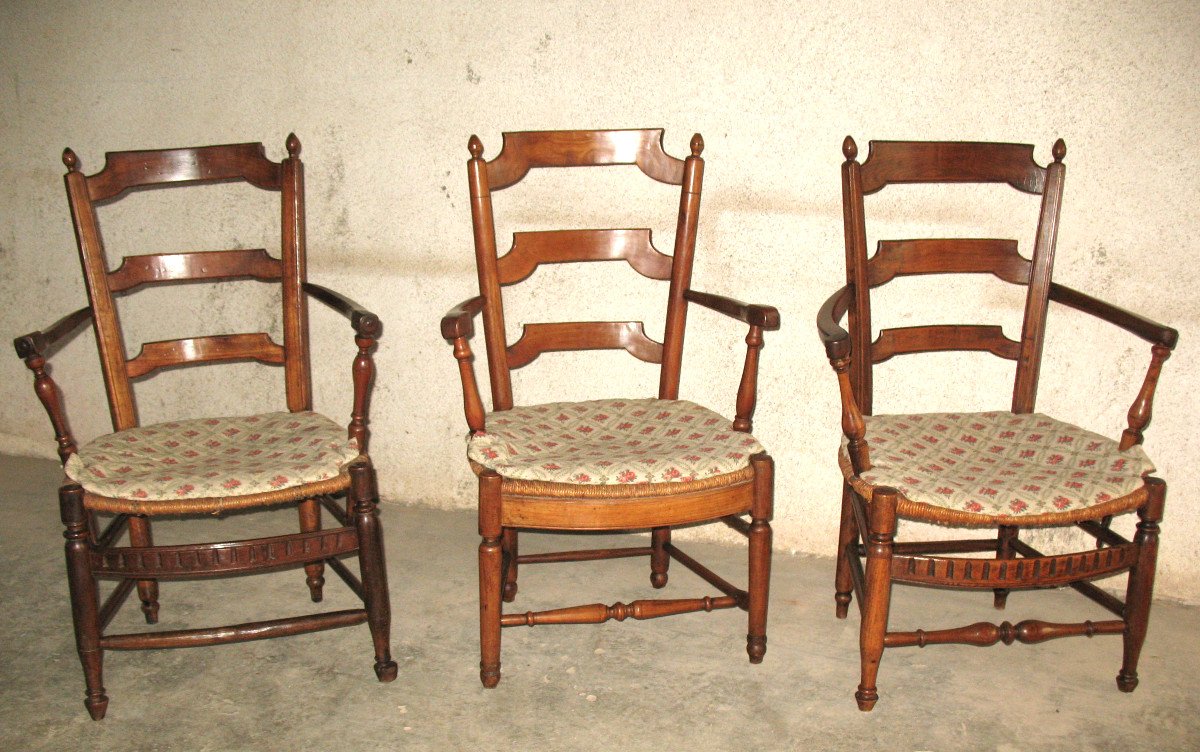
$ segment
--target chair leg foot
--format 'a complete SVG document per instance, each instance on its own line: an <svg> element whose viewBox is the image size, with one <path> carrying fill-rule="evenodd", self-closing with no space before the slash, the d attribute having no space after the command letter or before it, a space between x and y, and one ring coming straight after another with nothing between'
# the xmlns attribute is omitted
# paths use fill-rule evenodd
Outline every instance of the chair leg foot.
<svg viewBox="0 0 1200 752"><path fill-rule="evenodd" d="M1009 591L1008 589L994 589L994 608L998 610L1002 610L1006 608L1006 604Z"/></svg>
<svg viewBox="0 0 1200 752"><path fill-rule="evenodd" d="M852 600L852 596L850 592L837 591L835 594L835 617L839 619L843 619L847 618L848 612L848 608Z"/></svg>
<svg viewBox="0 0 1200 752"><path fill-rule="evenodd" d="M859 710L865 712L870 712L874 707L878 699L878 692L874 689L864 689L860 686L855 695L856 702Z"/></svg>
<svg viewBox="0 0 1200 752"><path fill-rule="evenodd" d="M397 663L393 660L375 661L374 670L378 680L382 683L386 683L394 681L397 677L398 671Z"/></svg>
<svg viewBox="0 0 1200 752"><path fill-rule="evenodd" d="M502 531L503 561L507 562L504 568L504 579L502 593L503 602L513 602L518 592L518 566L517 559L519 550L518 531L510 528Z"/></svg>
<svg viewBox="0 0 1200 752"><path fill-rule="evenodd" d="M766 644L767 640L766 636L756 637L748 634L746 650L751 664L758 664L762 663L766 650Z"/></svg>
<svg viewBox="0 0 1200 752"><path fill-rule="evenodd" d="M315 603L320 603L323 599L323 587L326 579L322 576L307 576L306 581L310 594L311 601Z"/></svg>
<svg viewBox="0 0 1200 752"><path fill-rule="evenodd" d="M1127 673L1123 669L1116 677L1117 686L1120 691L1126 693L1130 693L1134 691L1139 684L1139 680L1136 672Z"/></svg>
<svg viewBox="0 0 1200 752"><path fill-rule="evenodd" d="M141 609L144 615L145 622L150 625L158 624L159 618L159 602L155 599L153 600L141 600Z"/></svg>
<svg viewBox="0 0 1200 752"><path fill-rule="evenodd" d="M652 541L650 582L653 588L660 589L666 586L668 582L668 573L670 557L666 547L670 543L671 529L665 528L655 528L652 532L651 537Z"/></svg>
<svg viewBox="0 0 1200 752"><path fill-rule="evenodd" d="M492 665L486 665L481 662L480 678L482 683L485 688L493 688L497 686L501 677L500 664L496 663Z"/></svg>
<svg viewBox="0 0 1200 752"><path fill-rule="evenodd" d="M103 692L95 696L89 694L84 702L86 708L92 720L97 721L101 720L105 717L108 705L109 699Z"/></svg>

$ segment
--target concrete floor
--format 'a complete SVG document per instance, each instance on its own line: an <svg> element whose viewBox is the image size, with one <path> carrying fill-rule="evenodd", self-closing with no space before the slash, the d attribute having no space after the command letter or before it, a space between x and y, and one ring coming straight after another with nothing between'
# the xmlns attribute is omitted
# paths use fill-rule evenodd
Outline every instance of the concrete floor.
<svg viewBox="0 0 1200 752"><path fill-rule="evenodd" d="M1200 746L1199 655L1195 648L1200 610L1167 602L1156 604L1140 669L1142 684L1132 696L1118 692L1113 681L1120 662L1120 638L1066 639L1035 646L938 646L887 651L882 662L879 705L870 715L858 712L852 697L857 681L857 614L842 622L833 618L832 559L775 555L768 650L764 664L751 667L744 653L745 616L739 610L592 626L517 628L504 630L503 679L497 690L483 690L477 679L476 521L471 513L384 505L393 612L393 647L401 675L392 685L376 684L366 626L216 648L107 653L105 682L111 701L106 720L92 723L82 706L83 682L72 639L55 490L61 473L53 462L0 457L0 555L5 613L0 620L0 750L457 750L461 749L916 750L1191 750ZM308 603L301 570L228 580L163 583L161 626L170 629L300 613ZM647 561L634 559L599 563L525 566L516 607L522 610L651 596ZM948 609L942 626L1033 617L1069 621L1079 605L1095 619L1104 614L1072 592L1015 593L1002 617L984 596L905 588L893 600L893 624L920 626L919 615ZM254 537L292 527L294 512L206 520L214 537ZM743 577L745 547L693 544L684 549L739 583ZM702 582L675 564L667 598L711 594ZM553 550L578 541L527 534L521 551ZM344 608L353 600L331 574L325 605ZM113 623L116 629L138 629L140 613L131 601ZM159 543L171 542L175 522L155 529Z"/></svg>

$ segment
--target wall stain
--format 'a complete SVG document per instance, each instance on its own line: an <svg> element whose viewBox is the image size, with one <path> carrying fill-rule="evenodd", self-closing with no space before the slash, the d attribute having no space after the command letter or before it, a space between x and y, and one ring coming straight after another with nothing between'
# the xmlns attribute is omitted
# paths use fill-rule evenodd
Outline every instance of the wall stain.
<svg viewBox="0 0 1200 752"><path fill-rule="evenodd" d="M466 68L466 80L470 83L478 85L480 83L481 79L480 75L476 72L471 63L467 63Z"/></svg>

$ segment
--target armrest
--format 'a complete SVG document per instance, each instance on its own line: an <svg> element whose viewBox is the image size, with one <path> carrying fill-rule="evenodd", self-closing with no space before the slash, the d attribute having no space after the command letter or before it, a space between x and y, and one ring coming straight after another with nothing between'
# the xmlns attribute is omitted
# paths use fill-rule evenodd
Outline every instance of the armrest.
<svg viewBox="0 0 1200 752"><path fill-rule="evenodd" d="M483 309L484 301L481 296L476 296L465 301L449 311L441 320L441 332L444 339L451 340L462 338L471 338L474 334L473 320Z"/></svg>
<svg viewBox="0 0 1200 752"><path fill-rule="evenodd" d="M63 406L59 389L47 371L46 355L53 346L75 334L82 324L92 318L93 312L90 306L78 310L62 318L43 331L37 331L16 338L13 343L17 353L24 361L28 369L34 373L34 390L45 409L54 429L60 458L64 465L76 449Z"/></svg>
<svg viewBox="0 0 1200 752"><path fill-rule="evenodd" d="M304 281L302 288L305 293L347 317L356 333L360 336L372 338L378 338L382 332L382 322L376 315L349 298L325 287Z"/></svg>
<svg viewBox="0 0 1200 752"><path fill-rule="evenodd" d="M851 353L851 344L849 333L837 323L845 314L848 309L850 301L850 290L847 286L838 290L823 304L818 313L817 320L818 332L830 360L849 357Z"/></svg>
<svg viewBox="0 0 1200 752"><path fill-rule="evenodd" d="M1157 323L1139 315L1057 283L1051 283L1049 293L1050 299L1074 309L1097 317L1129 332L1153 344L1172 349L1176 346L1179 333L1174 329Z"/></svg>
<svg viewBox="0 0 1200 752"><path fill-rule="evenodd" d="M63 317L46 329L41 331L35 331L14 339L13 343L18 356L26 360L36 356L45 357L49 350L61 340L65 340L76 333L81 325L92 318L92 307L87 306Z"/></svg>
<svg viewBox="0 0 1200 752"><path fill-rule="evenodd" d="M771 306L755 304L747 304L740 301L723 296L690 289L684 291L684 298L689 301L731 317L744 323L770 331L778 330L780 326L780 317L777 309Z"/></svg>

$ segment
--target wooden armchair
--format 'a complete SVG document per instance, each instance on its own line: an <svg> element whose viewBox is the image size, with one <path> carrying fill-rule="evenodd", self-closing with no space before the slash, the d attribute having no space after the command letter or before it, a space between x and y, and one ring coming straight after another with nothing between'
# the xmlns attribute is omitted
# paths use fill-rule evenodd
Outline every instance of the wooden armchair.
<svg viewBox="0 0 1200 752"><path fill-rule="evenodd" d="M375 651L375 671L380 681L393 681L398 669L389 652L389 606L374 471L367 455L367 404L374 373L371 352L382 329L379 318L346 297L306 281L303 174L298 138L288 135L286 160L270 162L261 144L252 143L167 150L107 153L104 169L86 177L74 152L64 150L65 180L90 305L13 342L35 377L35 390L51 420L67 476L59 493L75 634L87 686L85 704L93 719L102 719L109 703L102 680L103 651L215 645L368 623ZM281 259L261 249L128 256L110 272L101 236L97 205L121 199L130 189L238 181L281 195ZM326 564L363 600L365 607L224 626L108 635L104 629L136 586L147 624L159 621L158 581L224 575L304 566L311 601L321 601ZM283 344L264 333L230 334L145 343L137 355L128 359L114 299L145 285L240 278L282 283ZM248 416L187 419L144 426L139 423L132 383L161 369L210 362L249 360L283 366L286 411ZM77 447L45 359L89 321L95 330L114 432ZM348 432L312 409L306 297L310 296L348 317L354 331L353 406ZM297 502L300 532L240 541L155 546L149 521L155 516L206 515ZM117 585L101 603L97 580L114 579ZM340 559L358 552L361 581ZM322 530L322 507L336 520L338 526ZM102 531L97 525L97 512L114 515ZM127 527L129 543L118 545ZM333 500L345 494L344 508Z"/></svg>
<svg viewBox="0 0 1200 752"><path fill-rule="evenodd" d="M818 329L839 382L844 438L839 456L844 482L835 588L836 615L844 619L853 593L861 612L861 681L855 695L860 709L871 710L878 698L876 678L883 649L944 643L991 644L1032 643L1068 636L1123 635L1125 656L1116 683L1130 693L1138 683L1136 668L1149 616L1159 528L1166 490L1141 445L1161 367L1177 341L1176 331L1052 282L1051 275L1065 170L1063 141L1055 142L1052 163L1043 168L1033 161L1033 146L1001 143L871 142L867 159L859 164L854 140L846 138L842 171L848 284L827 300L818 317ZM1051 300L1098 317L1152 344L1147 376L1128 414L1128 427L1117 442L1034 411L1048 307ZM1040 197L1040 214L1031 259L1018 254L1016 240L956 239L881 240L873 257L867 257L864 197L899 183L999 183ZM900 354L955 350L985 351L1017 363L1010 411L897 415L872 414L873 366ZM981 272L1027 288L1020 340L1008 339L999 326L940 325L882 329L872 341L871 290L899 276ZM1114 619L1066 623L1026 620L1016 624L980 622L956 628L900 630L889 629L889 605L893 583L993 591L994 607L1003 609L1010 590L1069 586L1114 614ZM1073 526L1096 538L1095 549L1052 555L1041 553L1019 537L1022 529ZM896 542L899 519L957 527L994 528L993 537L924 542ZM1122 601L1091 582L1128 571L1127 597ZM1113 516L1135 511L1139 521L1132 542L1109 527ZM849 312L848 332L837 322Z"/></svg>
<svg viewBox="0 0 1200 752"><path fill-rule="evenodd" d="M675 159L662 150L662 130L506 132L501 154L485 162L480 139L470 137L468 173L480 294L450 311L441 322L442 335L453 344L463 386L470 462L479 479L481 680L489 688L499 683L501 627L524 625L598 623L737 607L749 612L747 648L752 664L760 662L765 652L774 464L750 433L762 332L779 328L778 311L691 289L691 277L703 168L701 136L694 136L686 160ZM651 179L681 187L673 257L655 250L648 229L564 230L514 233L512 249L497 259L491 193L518 183L531 168L636 165ZM669 282L664 341L650 339L641 322L530 323L515 342L507 343L501 288L524 280L541 264L623 259L645 277ZM700 576L722 593L714 597L588 604L538 612L502 613L502 603L516 597L518 566L525 564L594 560L648 555L653 588L665 587L671 558ZM515 406L509 373L549 351L624 349L639 360L661 366L657 399L614 399ZM705 408L678 398L685 323L689 302L719 311L748 326L746 358L732 422ZM671 527L720 520L749 537L749 584L746 591L735 587L671 544ZM518 530L586 531L650 529L650 546L531 554L518 553ZM493 411L486 413L475 381L470 344L474 319L482 313Z"/></svg>

